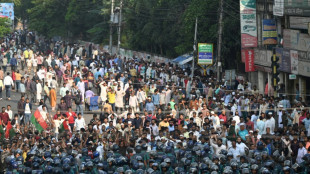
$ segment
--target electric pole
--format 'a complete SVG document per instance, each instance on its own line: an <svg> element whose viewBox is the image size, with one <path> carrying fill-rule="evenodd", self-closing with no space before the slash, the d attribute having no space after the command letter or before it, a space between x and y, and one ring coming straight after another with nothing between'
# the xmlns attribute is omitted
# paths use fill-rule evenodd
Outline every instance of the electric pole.
<svg viewBox="0 0 310 174"><path fill-rule="evenodd" d="M219 20L219 26L218 37L217 54L217 80L220 81L221 79L221 74L220 76L221 72L220 70L221 68L221 63L222 65L221 60L222 62L221 53L222 39L223 25L223 21L222 23L223 17L223 0L220 0L219 13L220 13Z"/></svg>
<svg viewBox="0 0 310 174"><path fill-rule="evenodd" d="M111 0L111 12L110 27L110 35L109 46L109 50L111 56L112 54L112 41L113 37L112 39L113 30L114 16L114 4L115 0Z"/></svg>
<svg viewBox="0 0 310 174"><path fill-rule="evenodd" d="M117 50L117 54L120 54L120 47L121 37L121 33L122 19L122 12L123 0L121 0L120 5L119 20L118 33L118 37Z"/></svg>
<svg viewBox="0 0 310 174"><path fill-rule="evenodd" d="M198 19L196 16L195 28L194 41L193 50L194 48L192 63L192 68L191 77L191 81L193 84L194 71L195 65L195 61L197 57L196 58L197 54L197 27Z"/></svg>

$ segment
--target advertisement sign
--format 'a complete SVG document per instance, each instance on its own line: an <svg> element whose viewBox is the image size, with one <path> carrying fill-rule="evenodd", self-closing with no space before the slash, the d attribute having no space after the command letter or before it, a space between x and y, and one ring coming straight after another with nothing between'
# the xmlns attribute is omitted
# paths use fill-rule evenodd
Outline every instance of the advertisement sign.
<svg viewBox="0 0 310 174"><path fill-rule="evenodd" d="M273 15L276 16L283 16L284 14L284 0L274 0L273 11Z"/></svg>
<svg viewBox="0 0 310 174"><path fill-rule="evenodd" d="M240 14L241 34L241 44L242 48L255 47L257 47L257 34L256 15L256 0L241 0L240 3Z"/></svg>
<svg viewBox="0 0 310 174"><path fill-rule="evenodd" d="M254 52L255 57L254 61L256 65L260 65L268 67L271 67L271 61L272 51L270 50L265 50L255 49Z"/></svg>
<svg viewBox="0 0 310 174"><path fill-rule="evenodd" d="M310 62L310 52L300 51L298 51L298 60L301 61L306 62Z"/></svg>
<svg viewBox="0 0 310 174"><path fill-rule="evenodd" d="M245 63L246 57L249 52L249 51L253 51L253 55L254 54L254 50L252 49L242 49L241 52L241 59L243 63Z"/></svg>
<svg viewBox="0 0 310 174"><path fill-rule="evenodd" d="M254 64L254 50L252 49L250 49L246 51L245 58L245 71L247 72L251 72L255 71Z"/></svg>
<svg viewBox="0 0 310 174"><path fill-rule="evenodd" d="M262 32L263 36L263 43L264 45L268 45L277 44L277 34L276 23L274 19L263 19L262 24L263 22L263 28Z"/></svg>
<svg viewBox="0 0 310 174"><path fill-rule="evenodd" d="M6 17L12 19L10 20L14 20L14 3L0 3L0 17Z"/></svg>
<svg viewBox="0 0 310 174"><path fill-rule="evenodd" d="M308 0L284 0L284 8L285 6L284 14L286 15L303 16L310 16L310 1Z"/></svg>
<svg viewBox="0 0 310 174"><path fill-rule="evenodd" d="M310 36L307 34L301 34L303 33L299 34L298 43L297 51L298 50L303 51L310 52Z"/></svg>
<svg viewBox="0 0 310 174"><path fill-rule="evenodd" d="M198 46L198 64L203 65L212 65L213 63L213 44L203 43L199 43Z"/></svg>
<svg viewBox="0 0 310 174"><path fill-rule="evenodd" d="M285 49L284 47L282 54L282 61L280 65L280 67L281 71L290 73L291 71L291 62L290 55L290 51L289 49Z"/></svg>
<svg viewBox="0 0 310 174"><path fill-rule="evenodd" d="M290 50L291 66L291 73L296 74L298 74L298 51L294 50Z"/></svg>
<svg viewBox="0 0 310 174"><path fill-rule="evenodd" d="M290 54L290 50L281 48L276 48L276 56L280 57L279 58L279 62L278 60L280 66L279 69L281 71L290 73L291 71L291 65Z"/></svg>
<svg viewBox="0 0 310 174"><path fill-rule="evenodd" d="M310 77L310 62L305 62L299 61L298 64L299 68L298 66L298 74L301 75L305 76Z"/></svg>
<svg viewBox="0 0 310 174"><path fill-rule="evenodd" d="M310 17L305 17L293 16L289 16L290 26L290 28L295 29L303 29L308 30L308 25L310 22Z"/></svg>

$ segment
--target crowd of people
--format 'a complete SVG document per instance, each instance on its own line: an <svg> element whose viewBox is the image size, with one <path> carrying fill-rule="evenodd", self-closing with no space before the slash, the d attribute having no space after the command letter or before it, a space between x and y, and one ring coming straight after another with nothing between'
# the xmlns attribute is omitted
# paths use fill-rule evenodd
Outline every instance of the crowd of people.
<svg viewBox="0 0 310 174"><path fill-rule="evenodd" d="M298 95L288 97L284 93L276 97L260 94L256 86L245 80L236 81L236 86L230 86L221 79L216 79L212 73L205 76L197 74L191 79L190 69L182 69L173 63L160 63L135 57L123 57L102 52L92 45L88 47L77 44L69 44L59 41L55 42L36 40L32 33L24 35L15 32L1 42L0 96L2 111L0 115L1 124L0 129L1 156L0 169L8 173L129 173L146 173L150 174L163 173L203 173L264 174L271 173L278 174L301 173L306 174L310 173L310 113L306 101ZM36 128L33 114L37 111L47 126L42 130ZM21 96L16 108L12 108L4 102L11 100L11 91ZM87 117L92 117L88 123Z"/></svg>

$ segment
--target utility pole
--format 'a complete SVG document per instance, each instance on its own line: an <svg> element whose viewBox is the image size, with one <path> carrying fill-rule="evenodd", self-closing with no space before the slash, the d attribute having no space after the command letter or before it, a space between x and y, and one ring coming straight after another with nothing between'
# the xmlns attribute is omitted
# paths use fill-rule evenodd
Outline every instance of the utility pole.
<svg viewBox="0 0 310 174"><path fill-rule="evenodd" d="M121 0L120 5L119 20L118 33L118 37L117 50L117 54L120 54L120 47L121 37L121 33L122 19L122 12L123 0Z"/></svg>
<svg viewBox="0 0 310 174"><path fill-rule="evenodd" d="M193 84L194 71L195 65L195 61L197 57L197 28L198 18L196 17L195 27L194 42L193 48L194 50L193 54L192 67L191 77L191 81Z"/></svg>
<svg viewBox="0 0 310 174"><path fill-rule="evenodd" d="M109 52L111 56L112 54L112 41L113 37L112 39L113 30L114 16L114 4L115 0L111 0L111 12L110 27L110 33L109 48Z"/></svg>
<svg viewBox="0 0 310 174"><path fill-rule="evenodd" d="M220 81L221 79L221 74L220 76L221 72L220 70L221 68L221 60L222 62L221 53L222 39L223 25L223 21L222 23L223 17L223 0L220 0L219 13L220 11L219 22L219 26L218 37L217 54L217 80Z"/></svg>

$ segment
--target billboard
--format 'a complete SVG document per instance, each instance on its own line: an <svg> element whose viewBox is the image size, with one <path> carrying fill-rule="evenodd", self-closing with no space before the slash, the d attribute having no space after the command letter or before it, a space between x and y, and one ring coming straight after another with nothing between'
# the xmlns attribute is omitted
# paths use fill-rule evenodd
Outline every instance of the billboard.
<svg viewBox="0 0 310 174"><path fill-rule="evenodd" d="M0 3L0 17L6 17L12 19L10 20L14 20L14 3Z"/></svg>
<svg viewBox="0 0 310 174"><path fill-rule="evenodd" d="M198 43L198 64L203 65L212 65L213 63L213 44L203 43Z"/></svg>
<svg viewBox="0 0 310 174"><path fill-rule="evenodd" d="M241 0L240 3L240 15L241 35L241 44L242 48L255 47L257 47L257 33L256 14L256 0Z"/></svg>
<svg viewBox="0 0 310 174"><path fill-rule="evenodd" d="M291 66L291 73L296 74L298 74L298 51L294 50L290 50Z"/></svg>
<svg viewBox="0 0 310 174"><path fill-rule="evenodd" d="M310 16L310 1L308 0L284 0L284 9L285 7L284 13L285 15L296 16Z"/></svg>
<svg viewBox="0 0 310 174"><path fill-rule="evenodd" d="M284 14L284 0L274 0L273 11L273 15L276 16L283 16Z"/></svg>
<svg viewBox="0 0 310 174"><path fill-rule="evenodd" d="M263 39L263 44L266 45L273 45L277 44L277 34L276 23L274 19L263 19L262 23L263 25L262 29Z"/></svg>
<svg viewBox="0 0 310 174"><path fill-rule="evenodd" d="M245 71L247 72L251 72L255 71L254 64L254 50L252 49L250 49L246 51L245 54Z"/></svg>
<svg viewBox="0 0 310 174"><path fill-rule="evenodd" d="M279 58L279 66L280 64L279 70L281 70L281 71L290 73L291 71L291 65L290 54L290 50L283 48L276 48L276 54Z"/></svg>
<svg viewBox="0 0 310 174"><path fill-rule="evenodd" d="M295 29L303 29L308 30L308 25L310 22L310 17L305 17L293 16L289 16L290 28Z"/></svg>

